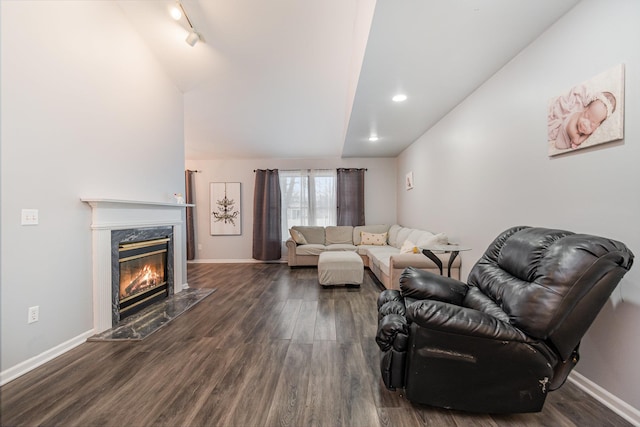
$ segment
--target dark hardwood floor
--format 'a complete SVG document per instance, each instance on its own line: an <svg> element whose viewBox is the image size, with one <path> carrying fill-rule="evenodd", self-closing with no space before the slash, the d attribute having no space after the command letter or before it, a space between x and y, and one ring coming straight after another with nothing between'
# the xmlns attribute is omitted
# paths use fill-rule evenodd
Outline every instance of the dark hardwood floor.
<svg viewBox="0 0 640 427"><path fill-rule="evenodd" d="M87 342L0 388L2 426L350 426L624 426L631 425L569 382L549 395L543 411L535 414L491 415L471 414L410 404L399 392L390 392L381 384L378 367L380 353L374 341L377 323L376 300L380 287L367 269L364 284L358 289L341 288L323 289L317 284L317 271L313 268L292 269L282 264L188 264L188 280L191 287L217 288L216 292L156 333L140 342Z"/></svg>

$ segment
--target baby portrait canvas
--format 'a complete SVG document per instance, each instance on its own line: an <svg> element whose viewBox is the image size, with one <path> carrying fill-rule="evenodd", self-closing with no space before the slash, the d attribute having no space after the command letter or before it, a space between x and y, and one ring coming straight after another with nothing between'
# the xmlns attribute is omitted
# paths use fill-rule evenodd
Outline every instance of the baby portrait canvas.
<svg viewBox="0 0 640 427"><path fill-rule="evenodd" d="M548 111L548 155L552 156L617 140L623 139L624 103L624 65L620 64L572 88L565 93L550 100Z"/></svg>

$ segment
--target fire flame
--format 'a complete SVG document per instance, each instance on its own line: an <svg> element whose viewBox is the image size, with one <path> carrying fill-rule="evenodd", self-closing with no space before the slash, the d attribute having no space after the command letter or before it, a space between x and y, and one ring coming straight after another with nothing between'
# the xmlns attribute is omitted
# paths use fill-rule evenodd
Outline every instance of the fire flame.
<svg viewBox="0 0 640 427"><path fill-rule="evenodd" d="M124 283L121 283L121 299L153 288L161 284L162 276L160 272L154 270L150 265L146 264L139 271L128 284Z"/></svg>

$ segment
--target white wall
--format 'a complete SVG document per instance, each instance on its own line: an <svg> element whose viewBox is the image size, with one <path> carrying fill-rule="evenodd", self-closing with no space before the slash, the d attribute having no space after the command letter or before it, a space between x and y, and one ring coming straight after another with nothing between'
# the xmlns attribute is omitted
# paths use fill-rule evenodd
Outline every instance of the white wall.
<svg viewBox="0 0 640 427"><path fill-rule="evenodd" d="M237 159L215 160L187 160L187 169L203 171L195 175L196 197L196 258L202 260L248 260L252 258L253 208L254 185L255 181L254 169L324 169L346 167L360 167L368 169L365 176L365 219L368 224L394 224L396 218L395 159L389 158L351 158L347 159ZM242 236L211 236L209 221L209 182L241 182L242 224Z"/></svg>
<svg viewBox="0 0 640 427"><path fill-rule="evenodd" d="M640 123L637 119L640 114L640 2L633 0L584 0L398 157L398 220L405 225L446 232L455 240L474 249L463 254L463 277L497 234L513 225L545 226L601 235L625 242L636 255L640 255L640 193L637 188L640 181ZM547 156L546 113L549 99L620 63L626 65L625 118L625 139L621 141L552 158ZM640 323L640 267L635 266L625 277L583 341L578 372L635 408L640 408L640 371L636 364L640 351L637 328ZM403 190L403 179L408 170L415 173L415 190Z"/></svg>
<svg viewBox="0 0 640 427"><path fill-rule="evenodd" d="M182 191L184 184L183 103L181 94L163 72L114 2L1 1L1 139L2 240L1 248L1 368L4 375L8 370L26 368L44 353L60 350L92 329L92 301L91 210L79 197L91 197L169 201L169 194ZM22 207L39 209L40 226L20 226ZM27 324L27 311L30 306L40 306L40 322Z"/></svg>

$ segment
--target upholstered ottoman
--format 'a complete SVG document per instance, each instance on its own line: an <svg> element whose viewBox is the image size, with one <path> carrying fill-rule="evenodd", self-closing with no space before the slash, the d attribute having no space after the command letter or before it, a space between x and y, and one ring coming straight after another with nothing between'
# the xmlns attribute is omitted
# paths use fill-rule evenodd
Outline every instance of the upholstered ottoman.
<svg viewBox="0 0 640 427"><path fill-rule="evenodd" d="M356 252L348 251L327 251L320 254L318 262L318 281L322 286L337 285L359 285L363 282L364 269L363 260Z"/></svg>

